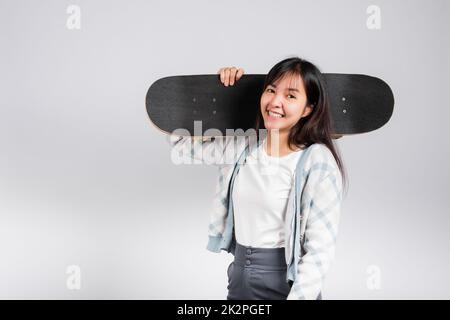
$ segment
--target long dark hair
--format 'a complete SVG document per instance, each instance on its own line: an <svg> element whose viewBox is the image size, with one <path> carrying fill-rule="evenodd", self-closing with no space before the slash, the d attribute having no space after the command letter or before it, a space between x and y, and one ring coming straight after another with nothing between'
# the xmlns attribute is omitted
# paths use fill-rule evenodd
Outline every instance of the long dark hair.
<svg viewBox="0 0 450 320"><path fill-rule="evenodd" d="M292 57L281 61L273 66L265 78L263 89L263 93L269 84L272 84L287 74L298 75L302 78L306 92L307 100L306 105L313 105L313 108L309 115L302 117L291 129L288 136L288 146L295 146L304 149L315 143L323 144L329 148L333 155L341 172L344 189L347 181L346 173L337 147L333 142L333 126L330 114L330 104L325 81L321 72L315 65L308 61L297 57ZM264 122L261 112L258 112L257 118L255 123L256 131L259 137L259 129L265 129Z"/></svg>

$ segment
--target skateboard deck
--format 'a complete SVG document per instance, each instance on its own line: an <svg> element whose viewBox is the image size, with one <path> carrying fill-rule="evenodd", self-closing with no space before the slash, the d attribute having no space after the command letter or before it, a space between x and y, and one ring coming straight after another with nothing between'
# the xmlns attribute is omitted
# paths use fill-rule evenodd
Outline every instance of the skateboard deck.
<svg viewBox="0 0 450 320"><path fill-rule="evenodd" d="M178 129L186 129L179 135L201 136L227 136L227 129L234 131L240 128L244 131L255 127L257 112L260 112L260 99L263 89L265 74L245 74L231 86L226 87L221 83L219 74L209 75L185 75L164 77L155 81L150 87L146 96L146 109L151 122L164 133L169 134ZM368 132L378 129L388 122L393 112L394 100L392 90L383 80L371 76L359 74L346 74L324 73L330 101L330 113L334 129L332 137L336 138L346 135L359 134ZM219 130L212 134L204 132L209 129Z"/></svg>

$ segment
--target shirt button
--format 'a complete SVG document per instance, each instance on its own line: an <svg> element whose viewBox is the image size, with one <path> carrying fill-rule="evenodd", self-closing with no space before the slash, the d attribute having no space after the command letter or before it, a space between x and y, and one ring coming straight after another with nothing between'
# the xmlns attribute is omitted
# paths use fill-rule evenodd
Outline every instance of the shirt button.
<svg viewBox="0 0 450 320"><path fill-rule="evenodd" d="M247 259L246 262L247 265L250 265L251 263L251 261Z"/></svg>
<svg viewBox="0 0 450 320"><path fill-rule="evenodd" d="M249 254L251 254L251 249L247 249L247 254L251 255Z"/></svg>

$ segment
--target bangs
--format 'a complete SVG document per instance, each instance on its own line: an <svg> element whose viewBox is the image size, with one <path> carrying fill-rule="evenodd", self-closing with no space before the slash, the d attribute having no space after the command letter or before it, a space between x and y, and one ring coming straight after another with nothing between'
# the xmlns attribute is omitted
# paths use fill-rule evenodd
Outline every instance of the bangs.
<svg viewBox="0 0 450 320"><path fill-rule="evenodd" d="M287 78L289 79L289 88L298 88L300 85L300 90L301 88L301 75L300 71L296 68L294 69L282 70L278 70L272 74L268 76L265 87L264 88L265 90L267 86L271 84L275 84L284 79Z"/></svg>

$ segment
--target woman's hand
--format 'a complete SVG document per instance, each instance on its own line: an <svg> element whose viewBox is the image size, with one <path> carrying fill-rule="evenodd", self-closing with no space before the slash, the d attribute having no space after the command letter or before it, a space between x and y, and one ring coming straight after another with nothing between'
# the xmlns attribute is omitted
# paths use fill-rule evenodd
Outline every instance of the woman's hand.
<svg viewBox="0 0 450 320"><path fill-rule="evenodd" d="M230 67L226 67L219 69L218 74L220 74L220 79L222 83L226 86L230 85L234 85L235 81L239 80L242 76L244 74L244 70L242 68Z"/></svg>

